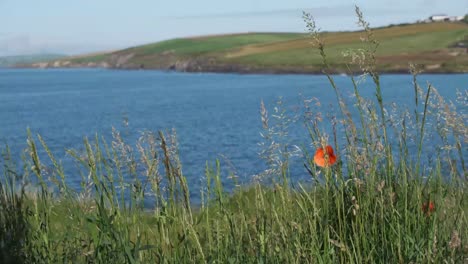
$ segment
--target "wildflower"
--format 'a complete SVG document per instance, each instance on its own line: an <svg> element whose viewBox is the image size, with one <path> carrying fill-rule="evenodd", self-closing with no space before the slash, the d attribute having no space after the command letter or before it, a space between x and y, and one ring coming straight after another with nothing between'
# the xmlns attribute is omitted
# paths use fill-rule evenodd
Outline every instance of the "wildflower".
<svg viewBox="0 0 468 264"><path fill-rule="evenodd" d="M318 148L314 156L314 162L317 166L322 167L327 167L331 166L335 163L337 158L334 154L333 148L329 145L328 144L325 148L325 152L323 148Z"/></svg>
<svg viewBox="0 0 468 264"><path fill-rule="evenodd" d="M429 216L431 213L435 211L435 206L434 202L430 201L429 202L423 203L422 208L421 208L423 212L424 213Z"/></svg>

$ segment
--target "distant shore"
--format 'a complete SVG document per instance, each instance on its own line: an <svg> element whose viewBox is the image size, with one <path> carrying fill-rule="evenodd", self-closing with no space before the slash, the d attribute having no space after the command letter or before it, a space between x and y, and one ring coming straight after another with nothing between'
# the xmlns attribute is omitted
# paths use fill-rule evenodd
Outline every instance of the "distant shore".
<svg viewBox="0 0 468 264"><path fill-rule="evenodd" d="M223 73L230 74L228 73L247 74L270 74L274 75L289 74L320 75L325 73L324 71L304 68L299 68L295 69L289 68L284 69L276 68L272 69L266 68L255 68L255 69L233 65L233 67L211 68L206 68L202 67L198 68L176 69L170 67L166 68L123 67L113 67L89 66L75 65L77 66L59 67L45 67L23 66L7 67L3 69L84 69L96 69L119 70L134 70L157 71L177 72L198 73ZM468 70L460 71L446 70L442 68L434 69L430 69L424 68L421 73L432 74L468 74ZM375 70L381 74L410 74L409 68L405 69L404 68L398 69L377 69ZM326 73L333 74L339 74L343 75L356 74L362 74L364 71L345 71L341 69L329 69Z"/></svg>
<svg viewBox="0 0 468 264"><path fill-rule="evenodd" d="M41 62L16 64L20 67L47 68L91 68L172 70L182 72L196 72L288 74L321 74L324 67L319 52L308 34L296 33L248 33L244 34L221 35L191 38L179 38L115 51L60 58ZM381 73L409 73L410 64L417 65L418 70L428 73L468 73L468 23L456 22L435 22L390 26L373 30L373 36L379 43L371 58L363 55L367 48L365 33L361 31L349 32L329 32L321 34L321 40L324 44L324 49L327 54L328 73L358 73L364 71L362 65L376 64L375 70Z"/></svg>

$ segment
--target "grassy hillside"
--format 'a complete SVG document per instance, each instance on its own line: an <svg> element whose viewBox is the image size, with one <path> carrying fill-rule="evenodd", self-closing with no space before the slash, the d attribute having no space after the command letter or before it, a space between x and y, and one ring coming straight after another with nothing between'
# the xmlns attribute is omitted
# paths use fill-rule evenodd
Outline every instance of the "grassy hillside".
<svg viewBox="0 0 468 264"><path fill-rule="evenodd" d="M321 61L318 51L314 49L310 37L306 34L294 33L247 33L243 34L222 35L176 39L130 48L110 53L100 54L93 56L85 56L69 60L65 65L80 66L97 66L121 68L143 68L172 69L186 71L289 72L318 72L321 66ZM468 72L468 54L466 46L468 37L468 23L446 23L435 23L415 24L375 29L374 33L380 44L377 54L377 60L381 71L407 71L409 63L422 64L428 71L437 72ZM361 41L362 32L335 32L322 34L325 43L329 61L336 71L343 72L349 65L352 70L359 71L358 65L352 65L351 56L347 59L343 59L343 53L352 54L364 47Z"/></svg>

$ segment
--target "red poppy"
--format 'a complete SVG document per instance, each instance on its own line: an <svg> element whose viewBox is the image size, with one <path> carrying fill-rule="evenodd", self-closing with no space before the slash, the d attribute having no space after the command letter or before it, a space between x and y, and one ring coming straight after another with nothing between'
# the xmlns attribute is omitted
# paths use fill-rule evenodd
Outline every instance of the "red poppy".
<svg viewBox="0 0 468 264"><path fill-rule="evenodd" d="M325 150L322 148L318 148L314 156L314 162L317 166L322 167L327 167L331 166L335 163L337 159L334 153L333 149L330 145L326 145Z"/></svg>
<svg viewBox="0 0 468 264"><path fill-rule="evenodd" d="M435 211L435 206L434 202L430 201L428 202L423 203L422 207L421 208L423 212L427 215L429 215L433 212Z"/></svg>

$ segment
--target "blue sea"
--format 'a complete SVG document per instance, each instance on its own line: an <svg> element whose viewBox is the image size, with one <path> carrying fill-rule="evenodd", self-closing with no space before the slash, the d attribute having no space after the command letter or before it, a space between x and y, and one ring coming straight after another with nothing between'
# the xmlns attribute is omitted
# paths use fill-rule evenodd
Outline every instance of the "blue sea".
<svg viewBox="0 0 468 264"><path fill-rule="evenodd" d="M84 137L93 138L97 134L111 141L112 127L119 131L127 143L134 146L143 132L175 129L179 142L179 150L185 175L191 187L196 188L203 185L205 164L219 159L226 175L230 172L235 173L241 183L249 183L254 175L260 173L266 168L265 162L259 158L262 127L259 103L264 102L270 116L270 122L274 122L275 107L293 120L289 130L288 142L312 152L311 142L304 124L304 101L312 104L311 111L321 111L324 120L320 125L324 132L332 135L329 117L337 115L338 106L335 92L324 75L286 75L183 73L174 72L89 69L1 69L0 74L0 150L7 144L17 159L26 147L27 127L35 134L40 134L58 159L64 160L71 159L66 153L67 149L83 150ZM411 75L381 75L381 80L384 102L389 109L414 104L414 90ZM439 93L456 104L457 90L466 93L468 86L468 74L419 75L419 83L424 89L430 83L437 88ZM352 101L353 88L349 77L337 75L333 77L344 98ZM359 91L363 97L373 98L375 91L371 78L360 80ZM309 177L301 164L305 161L299 157L295 169L291 170L291 178L307 182ZM79 186L79 176L71 174L68 182L75 187ZM467 115L466 105L458 105L458 110Z"/></svg>

